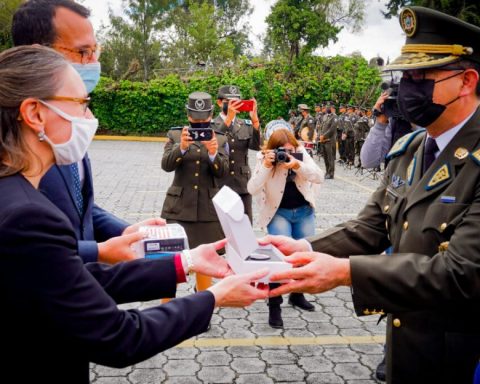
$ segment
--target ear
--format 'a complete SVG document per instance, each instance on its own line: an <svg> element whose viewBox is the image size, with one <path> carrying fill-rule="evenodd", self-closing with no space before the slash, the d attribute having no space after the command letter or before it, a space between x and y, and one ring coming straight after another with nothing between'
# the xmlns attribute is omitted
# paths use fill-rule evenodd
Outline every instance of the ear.
<svg viewBox="0 0 480 384"><path fill-rule="evenodd" d="M221 109L223 106L223 101L221 99L217 99L217 107L218 105Z"/></svg>
<svg viewBox="0 0 480 384"><path fill-rule="evenodd" d="M460 93L459 96L468 96L476 93L476 88L479 81L479 74L476 70L472 69L466 69L464 73L463 80L463 85Z"/></svg>
<svg viewBox="0 0 480 384"><path fill-rule="evenodd" d="M45 108L43 108L38 100L33 98L26 98L21 104L19 110L20 110L20 114L19 118L29 127L37 134L43 132L46 122L46 112Z"/></svg>

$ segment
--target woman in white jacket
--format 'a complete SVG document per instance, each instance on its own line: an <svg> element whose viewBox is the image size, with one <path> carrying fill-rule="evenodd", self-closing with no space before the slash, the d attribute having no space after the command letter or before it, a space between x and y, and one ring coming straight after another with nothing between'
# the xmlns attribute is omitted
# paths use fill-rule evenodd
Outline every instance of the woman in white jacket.
<svg viewBox="0 0 480 384"><path fill-rule="evenodd" d="M249 193L254 196L260 209L259 222L262 229L266 229L269 234L290 236L295 239L300 239L315 234L315 197L317 189L324 179L324 173L295 138L283 121L276 120L267 124L265 137L268 141L264 149L257 154L257 160L254 172L247 185ZM269 298L269 324L275 328L283 328L280 305L284 300L280 297ZM314 311L314 306L300 293L291 293L289 299L289 304L308 311ZM274 284L270 284L273 289Z"/></svg>

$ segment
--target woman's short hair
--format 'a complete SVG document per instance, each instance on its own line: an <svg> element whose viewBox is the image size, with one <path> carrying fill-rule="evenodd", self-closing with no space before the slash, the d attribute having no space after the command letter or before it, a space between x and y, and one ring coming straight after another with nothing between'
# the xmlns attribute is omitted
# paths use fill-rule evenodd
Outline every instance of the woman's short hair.
<svg viewBox="0 0 480 384"><path fill-rule="evenodd" d="M7 176L28 169L29 165L27 161L29 149L23 137L21 126L20 107L23 101L30 97L42 99L54 96L61 85L61 76L69 64L60 54L49 48L38 46L20 46L0 53L0 159L1 163L0 170L0 177Z"/></svg>

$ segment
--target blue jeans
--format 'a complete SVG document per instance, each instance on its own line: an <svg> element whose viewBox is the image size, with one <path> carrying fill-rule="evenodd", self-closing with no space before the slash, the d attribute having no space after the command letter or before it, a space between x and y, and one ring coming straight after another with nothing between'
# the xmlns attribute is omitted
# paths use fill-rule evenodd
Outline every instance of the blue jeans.
<svg viewBox="0 0 480 384"><path fill-rule="evenodd" d="M291 237L294 239L301 239L315 234L315 218L314 209L309 205L305 205L294 209L289 209L279 208L270 222L267 226L268 233L274 235L283 235Z"/></svg>

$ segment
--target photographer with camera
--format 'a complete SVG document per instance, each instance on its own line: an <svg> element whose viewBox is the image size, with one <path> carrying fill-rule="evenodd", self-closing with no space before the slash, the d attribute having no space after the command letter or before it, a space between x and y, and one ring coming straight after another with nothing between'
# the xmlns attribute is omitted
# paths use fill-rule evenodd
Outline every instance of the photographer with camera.
<svg viewBox="0 0 480 384"><path fill-rule="evenodd" d="M259 226L270 234L290 236L295 239L301 239L315 234L315 197L317 188L324 178L324 173L316 164L305 149L295 138L284 121L274 120L267 124L265 137L269 140L263 150L257 154L257 159L254 172L247 186L249 193L256 198L260 208L259 219ZM283 301L282 297L269 298L269 324L274 328L283 328L283 323L280 306ZM289 304L308 311L314 311L314 306L306 300L302 293L290 293ZM271 289L279 285L274 284Z"/></svg>
<svg viewBox="0 0 480 384"><path fill-rule="evenodd" d="M229 168L227 144L225 135L214 131L211 122L213 111L212 97L206 92L195 92L189 95L186 108L189 122L189 127L172 128L168 133L168 141L165 146L162 162L162 169L167 172L175 172L172 184L167 191L162 211L161 217L166 219L168 223L178 223L184 228L188 237L189 245L192 249L201 244L214 242L224 238L223 232L211 200L219 189L219 180L226 176ZM202 291L211 286L211 278L197 273L196 280L197 291Z"/></svg>
<svg viewBox="0 0 480 384"><path fill-rule="evenodd" d="M398 109L397 102L397 95L399 82L392 79L390 83L382 83L381 87L385 90L378 99L373 108L373 114L375 117L375 123L369 132L360 152L360 161L364 168L379 168L382 162L384 162L387 154L395 142L404 135L412 132L412 125L402 117Z"/></svg>

